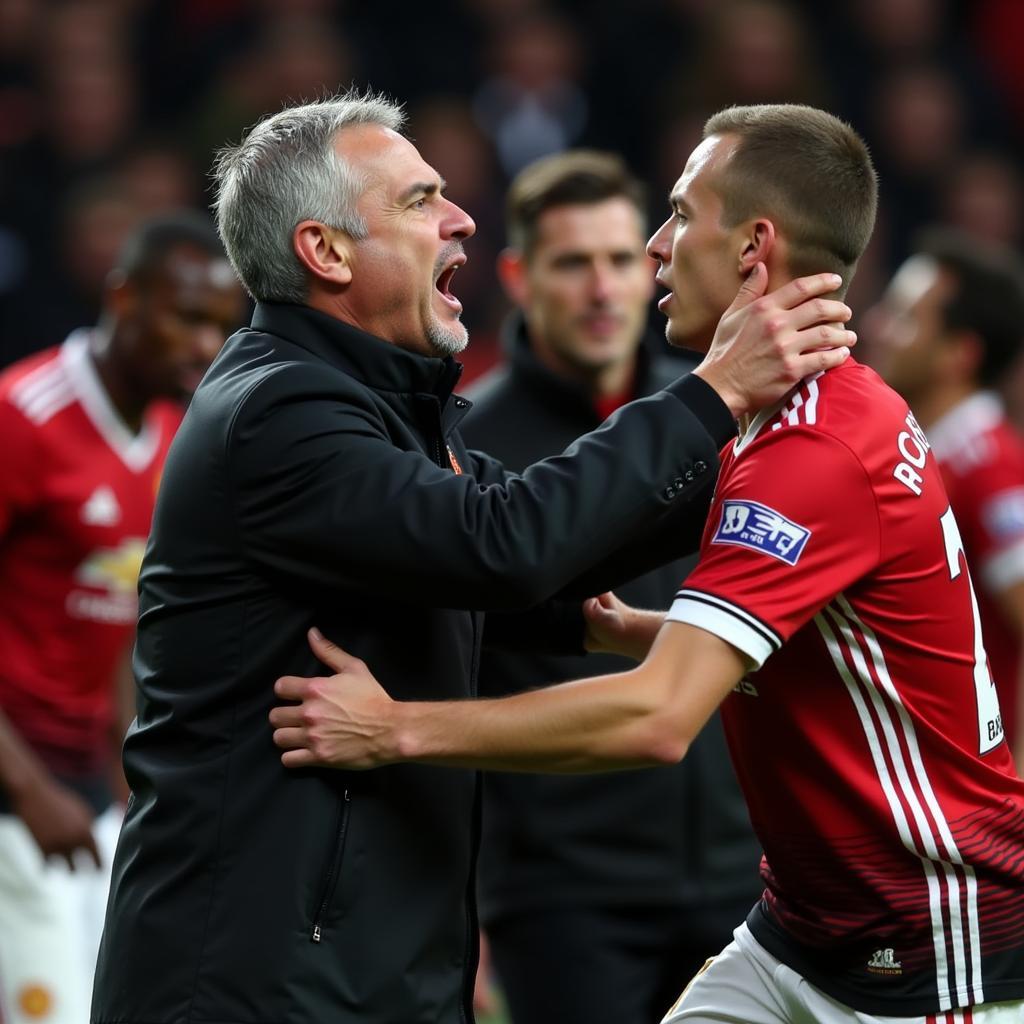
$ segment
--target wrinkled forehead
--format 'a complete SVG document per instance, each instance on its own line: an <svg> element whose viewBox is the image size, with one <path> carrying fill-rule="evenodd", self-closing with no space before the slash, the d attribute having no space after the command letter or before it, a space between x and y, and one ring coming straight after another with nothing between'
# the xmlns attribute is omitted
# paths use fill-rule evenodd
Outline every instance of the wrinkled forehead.
<svg viewBox="0 0 1024 1024"><path fill-rule="evenodd" d="M437 183L440 179L438 173L424 160L415 146L406 138L389 128L379 125L358 125L340 130L335 140L335 150L365 182L364 193L373 193L385 200L392 200L417 183Z"/></svg>

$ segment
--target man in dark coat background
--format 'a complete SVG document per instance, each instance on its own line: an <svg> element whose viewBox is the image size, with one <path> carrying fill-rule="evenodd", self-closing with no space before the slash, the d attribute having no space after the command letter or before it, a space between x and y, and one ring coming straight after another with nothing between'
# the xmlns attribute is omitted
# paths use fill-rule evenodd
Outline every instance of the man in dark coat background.
<svg viewBox="0 0 1024 1024"><path fill-rule="evenodd" d="M628 406L565 454L516 475L465 448L455 428L470 403L453 394L466 335L451 284L474 222L443 195L443 181L401 134L402 112L388 101L351 95L281 111L260 123L217 163L217 220L231 261L257 304L251 327L232 337L198 390L168 459L140 581L140 618L134 663L139 714L126 740L124 762L132 793L116 858L91 1012L95 1024L315 1024L465 1024L477 959L473 867L478 826L476 773L440 767L399 766L374 772L286 771L268 724L275 677L317 669L305 635L314 624L372 663L395 696L441 699L474 696L485 617L475 609L534 610L511 625L499 615L491 624L520 641L579 650L583 617L575 603L547 599L591 594L696 543L706 508L697 500L739 415L780 395L808 372L845 359L847 306L815 298L836 287L822 274L764 297L764 267L747 280L701 367L656 395Z"/></svg>
<svg viewBox="0 0 1024 1024"><path fill-rule="evenodd" d="M553 776L489 773L484 777L483 831L478 871L480 914L512 1019L517 1024L645 1024L661 1018L678 994L679 978L691 976L731 939L733 927L760 895L760 844L755 840L716 715L680 764L619 774ZM541 159L517 174L506 200L507 249L499 256L498 275L517 308L504 325L506 361L466 392L475 404L460 429L468 445L489 453L514 472L561 451L630 400L654 393L698 361L660 355L664 343L644 333L654 282L645 246L644 190L617 155L595 151L572 151ZM492 696L626 668L628 660L610 655L571 656L546 653L525 639L519 650L486 650L480 665L480 693ZM619 588L618 593L633 606L667 610L691 562L680 559Z"/></svg>

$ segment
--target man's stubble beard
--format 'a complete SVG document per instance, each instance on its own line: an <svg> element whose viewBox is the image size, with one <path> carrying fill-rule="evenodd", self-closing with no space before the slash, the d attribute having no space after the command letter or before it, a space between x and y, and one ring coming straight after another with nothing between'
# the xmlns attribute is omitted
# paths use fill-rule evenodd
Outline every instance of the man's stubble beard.
<svg viewBox="0 0 1024 1024"><path fill-rule="evenodd" d="M427 340L435 355L442 358L459 355L468 345L468 332L465 326L458 320L450 328L442 324L432 315L428 321L427 332Z"/></svg>

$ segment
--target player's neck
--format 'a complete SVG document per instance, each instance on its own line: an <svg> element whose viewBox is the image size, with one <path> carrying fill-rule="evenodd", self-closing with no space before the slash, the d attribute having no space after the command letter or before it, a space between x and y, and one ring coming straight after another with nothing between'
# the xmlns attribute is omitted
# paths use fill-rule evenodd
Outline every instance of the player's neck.
<svg viewBox="0 0 1024 1024"><path fill-rule="evenodd" d="M101 328L96 328L89 353L101 384L111 403L129 430L137 434L142 427L145 410L149 402L149 397L141 394L124 369L122 362L116 356L116 346L113 337Z"/></svg>

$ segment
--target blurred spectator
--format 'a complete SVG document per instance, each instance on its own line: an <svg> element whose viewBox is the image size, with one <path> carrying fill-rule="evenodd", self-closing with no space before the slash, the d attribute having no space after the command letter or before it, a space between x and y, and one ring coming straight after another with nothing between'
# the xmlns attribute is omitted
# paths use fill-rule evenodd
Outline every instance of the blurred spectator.
<svg viewBox="0 0 1024 1024"><path fill-rule="evenodd" d="M1005 155L990 151L971 151L957 159L945 180L942 204L943 219L960 228L977 239L1019 248L1024 240L1024 183L1019 166Z"/></svg>
<svg viewBox="0 0 1024 1024"><path fill-rule="evenodd" d="M474 108L480 125L494 141L504 172L510 176L534 159L563 149L580 139L587 121L589 105L580 84L584 58L578 37L566 20L549 13L531 13L502 26L488 42L489 61L484 80L474 96Z"/></svg>
<svg viewBox="0 0 1024 1024"><path fill-rule="evenodd" d="M60 342L71 330L97 321L104 282L126 237L138 225L139 213L116 177L98 177L80 184L66 194L63 207L49 212L58 220L56 238L46 238L47 248L25 245L21 236L11 233L12 244L17 246L18 275L9 292L0 295L0 366L28 353Z"/></svg>
<svg viewBox="0 0 1024 1024"><path fill-rule="evenodd" d="M817 55L804 24L791 4L778 0L726 0L710 7L698 25L698 42L692 66L684 66L666 92L670 103L667 115L688 109L690 117L701 124L712 113L731 104L776 103L804 103L820 107L828 106L827 91Z"/></svg>
<svg viewBox="0 0 1024 1024"><path fill-rule="evenodd" d="M187 134L192 156L204 169L210 167L212 154L225 143L237 141L243 132L262 116L274 112L289 103L315 99L347 86L354 75L352 58L345 40L332 20L321 16L271 7L274 12L255 24L251 41L225 64L189 126Z"/></svg>
<svg viewBox="0 0 1024 1024"><path fill-rule="evenodd" d="M982 58L1003 90L1019 125L1024 117L1024 64L1021 60L1020 42L1024 35L1024 5L1018 0L974 0L970 5L973 32Z"/></svg>
<svg viewBox="0 0 1024 1024"><path fill-rule="evenodd" d="M194 164L181 149L167 141L152 140L135 145L117 165L115 173L128 199L141 216L152 216L170 210L204 206L203 181Z"/></svg>
<svg viewBox="0 0 1024 1024"><path fill-rule="evenodd" d="M900 68L879 79L872 95L869 134L874 143L875 160L881 181L880 202L883 217L889 228L887 263L892 266L907 254L907 241L914 231L935 218L944 181L965 142L965 113L962 98L955 81L945 69L932 64L917 64Z"/></svg>

